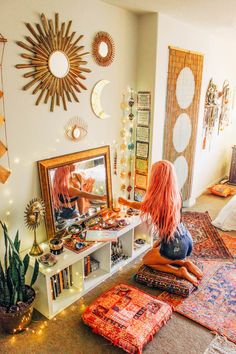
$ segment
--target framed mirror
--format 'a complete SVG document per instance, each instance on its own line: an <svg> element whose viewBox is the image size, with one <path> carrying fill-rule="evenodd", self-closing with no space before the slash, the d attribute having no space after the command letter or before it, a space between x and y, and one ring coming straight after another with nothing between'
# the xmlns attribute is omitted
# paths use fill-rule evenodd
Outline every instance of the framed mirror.
<svg viewBox="0 0 236 354"><path fill-rule="evenodd" d="M92 54L94 59L98 65L103 66L108 66L113 62L115 53L115 47L114 42L111 36L106 32L98 32L95 37L92 44Z"/></svg>
<svg viewBox="0 0 236 354"><path fill-rule="evenodd" d="M39 172L41 189L46 209L46 225L47 235L49 239L76 223L80 224L88 219L97 215L112 207L112 193L109 146L106 146L94 149L38 161Z"/></svg>
<svg viewBox="0 0 236 354"><path fill-rule="evenodd" d="M86 68L87 62L83 57L89 53L84 51L84 46L80 44L83 34L74 40L76 32L70 32L72 21L67 24L64 22L60 25L59 20L59 16L56 12L55 20L47 19L45 15L41 13L41 23L36 24L36 30L30 23L26 23L26 26L32 36L26 36L27 43L19 41L17 43L20 47L27 51L20 56L28 61L24 64L17 64L15 68L22 69L27 69L31 70L24 74L25 78L32 80L24 86L22 90L27 90L33 88L32 94L38 94L36 101L36 105L43 101L46 105L50 101L50 111L53 111L55 106L63 105L64 110L67 110L67 102L79 102L77 95L83 90L88 90L82 81L86 79L83 73L88 73L92 70Z"/></svg>

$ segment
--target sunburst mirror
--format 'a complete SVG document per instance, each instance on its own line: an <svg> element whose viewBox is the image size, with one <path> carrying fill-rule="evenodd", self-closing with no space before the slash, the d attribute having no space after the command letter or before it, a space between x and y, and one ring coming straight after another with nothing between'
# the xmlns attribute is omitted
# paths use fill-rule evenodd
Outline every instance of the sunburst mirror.
<svg viewBox="0 0 236 354"><path fill-rule="evenodd" d="M94 38L92 45L92 54L94 59L98 65L103 66L108 66L113 62L115 54L115 47L114 42L112 38L109 33L101 31L99 32L98 32Z"/></svg>
<svg viewBox="0 0 236 354"><path fill-rule="evenodd" d="M22 58L27 59L28 63L15 65L20 69L33 69L24 75L25 78L31 78L33 79L22 88L26 90L34 87L32 94L39 94L36 101L37 106L42 100L46 103L50 102L50 110L53 111L55 105L60 106L61 102L65 110L67 110L67 102L72 102L72 100L79 102L77 95L82 90L88 90L82 81L87 78L83 75L92 71L85 67L87 63L83 57L89 53L84 51L84 47L79 43L83 37L81 34L77 39L73 41L76 33L70 31L72 23L70 20L67 25L63 22L60 27L58 13L55 13L55 20L47 19L45 15L41 13L41 24L36 24L36 31L30 23L26 23L26 27L30 31L31 35L25 37L27 44L21 41L17 42L18 45L29 52L31 54L21 54Z"/></svg>

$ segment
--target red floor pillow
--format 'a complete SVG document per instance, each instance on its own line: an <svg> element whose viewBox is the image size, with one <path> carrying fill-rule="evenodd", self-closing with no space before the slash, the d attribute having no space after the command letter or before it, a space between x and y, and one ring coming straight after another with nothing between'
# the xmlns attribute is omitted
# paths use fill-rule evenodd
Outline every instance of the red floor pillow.
<svg viewBox="0 0 236 354"><path fill-rule="evenodd" d="M172 314L172 310L171 306L159 300L155 297L149 295L132 286L125 284L119 284L109 290L103 294L90 305L85 311L82 316L84 323L91 327L94 333L100 334L107 339L114 345L122 348L129 353L141 353L145 344L152 340L154 334L165 324Z"/></svg>
<svg viewBox="0 0 236 354"><path fill-rule="evenodd" d="M194 285L187 280L181 278L169 273L159 271L145 265L142 265L135 276L135 281L144 284L149 287L155 288L182 296L187 297L192 291L196 289Z"/></svg>

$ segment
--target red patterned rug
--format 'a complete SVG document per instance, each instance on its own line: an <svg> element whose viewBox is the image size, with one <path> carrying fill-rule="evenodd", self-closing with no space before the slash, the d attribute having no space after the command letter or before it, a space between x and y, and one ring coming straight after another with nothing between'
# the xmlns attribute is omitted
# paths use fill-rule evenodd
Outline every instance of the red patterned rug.
<svg viewBox="0 0 236 354"><path fill-rule="evenodd" d="M225 244L216 228L211 224L211 219L207 211L204 213L200 212L183 212L182 219L187 228L190 232L193 238L193 251L191 256L196 259L202 258L205 259L220 259L233 260L233 258Z"/></svg>
<svg viewBox="0 0 236 354"><path fill-rule="evenodd" d="M236 263L228 263L217 261L203 261L203 270L204 276L198 289L190 294L188 298L183 300L182 297L164 292L158 296L159 300L164 301L172 305L175 309L175 311L195 321L211 330L216 332L226 337L233 342L236 343Z"/></svg>
<svg viewBox="0 0 236 354"><path fill-rule="evenodd" d="M221 236L228 249L234 258L236 258L236 237L228 235L229 234L224 233L222 234L221 235Z"/></svg>

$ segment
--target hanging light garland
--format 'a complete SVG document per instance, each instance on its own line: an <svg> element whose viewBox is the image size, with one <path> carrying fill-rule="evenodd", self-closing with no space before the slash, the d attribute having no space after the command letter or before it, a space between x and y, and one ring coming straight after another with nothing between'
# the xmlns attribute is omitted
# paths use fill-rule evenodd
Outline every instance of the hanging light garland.
<svg viewBox="0 0 236 354"><path fill-rule="evenodd" d="M1 107L2 115L0 113L0 126L4 125L4 128L5 142L0 141L0 158L1 158L6 154L7 154L7 158L8 168L3 167L5 166L0 165L0 182L4 184L7 180L11 174L10 169L10 162L8 150L7 129L6 122L5 103L4 99L3 78L3 59L5 47L7 40L8 39L4 38L0 33L0 86L0 103Z"/></svg>
<svg viewBox="0 0 236 354"><path fill-rule="evenodd" d="M121 107L122 109L122 118L120 134L121 138L120 151L120 172L121 186L120 186L123 196L125 196L129 199L131 199L131 193L133 189L133 179L134 181L133 173L134 175L133 168L135 147L134 136L135 136L134 131L134 117L135 119L134 108L135 104L134 91L130 88L128 96L124 93L123 95L123 99Z"/></svg>

